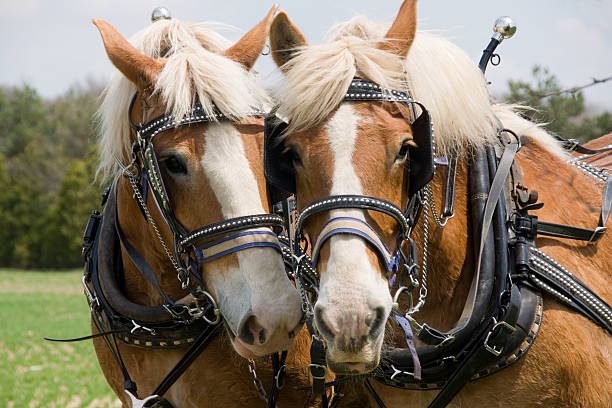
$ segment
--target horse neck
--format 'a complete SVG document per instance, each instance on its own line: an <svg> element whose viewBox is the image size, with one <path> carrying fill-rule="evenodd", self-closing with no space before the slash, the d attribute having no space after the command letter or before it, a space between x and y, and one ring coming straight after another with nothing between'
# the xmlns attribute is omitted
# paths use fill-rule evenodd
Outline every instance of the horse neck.
<svg viewBox="0 0 612 408"><path fill-rule="evenodd" d="M417 320L425 321L430 325L442 330L449 330L459 318L467 297L473 274L472 230L469 226L468 212L469 196L467 164L467 159L459 159L456 180L454 218L450 219L443 229L436 225L430 208L429 215L429 223L427 269L427 287L428 293L425 306L417 316ZM438 213L441 213L446 182L446 171L439 167L431 184L435 205ZM418 249L418 258L422 267L423 257L424 229L424 219L427 215L425 209L414 232L414 236Z"/></svg>
<svg viewBox="0 0 612 408"><path fill-rule="evenodd" d="M134 196L134 192L127 179L121 177L117 183L117 202L118 222L125 237L134 248L142 255L153 270L163 290L173 299L181 298L186 294L181 290L172 264L165 253L152 227L147 221L142 213ZM126 296L132 301L148 306L160 305L164 302L161 294L154 288L134 265L130 259L124 248L122 248L122 262L124 274L124 288ZM172 246L172 240L163 221L159 217L153 199L149 196L147 206L167 244Z"/></svg>

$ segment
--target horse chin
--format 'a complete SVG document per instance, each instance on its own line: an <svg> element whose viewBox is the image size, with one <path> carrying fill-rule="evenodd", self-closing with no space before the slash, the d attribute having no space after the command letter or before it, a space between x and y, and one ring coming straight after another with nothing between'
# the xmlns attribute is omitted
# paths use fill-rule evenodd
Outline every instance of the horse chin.
<svg viewBox="0 0 612 408"><path fill-rule="evenodd" d="M249 359L256 359L273 353L282 351L291 348L293 344L293 340L288 338L287 341L282 344L275 342L271 344L261 345L250 345L241 340L240 338L236 337L234 333L226 322L223 323L229 336L232 346L237 353L244 358Z"/></svg>
<svg viewBox="0 0 612 408"><path fill-rule="evenodd" d="M235 336L232 340L232 344L236 352L243 357L249 359L254 359L258 358L274 353L289 349L292 345L292 341L288 341L287 344L272 346L272 347L267 345L263 346L256 346L247 344Z"/></svg>
<svg viewBox="0 0 612 408"><path fill-rule="evenodd" d="M329 369L337 375L349 376L352 375L360 375L369 373L375 369L378 365L378 360L373 362L368 363L364 362L342 362L338 363L330 361L328 363Z"/></svg>
<svg viewBox="0 0 612 408"><path fill-rule="evenodd" d="M357 375L366 374L374 370L378 366L380 359L380 352L376 345L377 344L367 344L360 352L356 353L335 350L334 348L329 348L327 354L327 362L329 369L338 375Z"/></svg>

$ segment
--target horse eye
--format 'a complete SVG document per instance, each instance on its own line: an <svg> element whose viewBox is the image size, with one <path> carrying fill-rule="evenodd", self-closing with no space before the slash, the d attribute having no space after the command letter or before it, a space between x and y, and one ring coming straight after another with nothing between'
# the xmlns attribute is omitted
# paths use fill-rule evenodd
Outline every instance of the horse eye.
<svg viewBox="0 0 612 408"><path fill-rule="evenodd" d="M187 169L185 165L180 159L175 156L171 156L166 159L163 162L166 168L170 173L177 174L187 174Z"/></svg>
<svg viewBox="0 0 612 408"><path fill-rule="evenodd" d="M404 141L396 157L396 161L401 161L406 160L409 149L410 145L411 145L409 141Z"/></svg>
<svg viewBox="0 0 612 408"><path fill-rule="evenodd" d="M291 147L287 147L284 151L283 153L291 163L292 163L293 167L300 166L302 166L302 162L299 154L295 148Z"/></svg>

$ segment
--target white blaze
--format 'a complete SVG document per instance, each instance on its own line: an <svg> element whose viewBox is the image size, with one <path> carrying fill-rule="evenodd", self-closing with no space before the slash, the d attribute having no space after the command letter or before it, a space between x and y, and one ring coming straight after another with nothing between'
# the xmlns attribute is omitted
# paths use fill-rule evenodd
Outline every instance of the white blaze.
<svg viewBox="0 0 612 408"><path fill-rule="evenodd" d="M320 300L323 304L339 306L344 302L354 307L361 307L368 308L369 300L378 299L377 304L388 304L390 309L391 301L386 281L382 278L377 264L373 266L366 252L366 241L358 236L338 234L333 236L329 239L330 253L326 268L326 272L322 275ZM333 156L333 167L331 195L353 194L358 195L363 194L361 181L354 167L353 160L353 155L357 138L357 126L359 119L351 104L343 103L325 127ZM330 212L330 217L338 217L345 216L365 220L364 211L356 209L337 209Z"/></svg>
<svg viewBox="0 0 612 408"><path fill-rule="evenodd" d="M301 312L298 295L286 276L281 256L273 249L259 247L235 252L238 262L238 268L232 268L219 274L215 274L216 280L212 282L215 288L222 311L232 330L236 331L241 320L247 313L252 312L260 319L263 315L271 324L278 325L278 319L297 323ZM245 153L243 141L239 133L231 123L210 124L205 134L205 153L201 159L201 163L212 189L220 205L225 219L242 216L266 213L262 204L257 182Z"/></svg>

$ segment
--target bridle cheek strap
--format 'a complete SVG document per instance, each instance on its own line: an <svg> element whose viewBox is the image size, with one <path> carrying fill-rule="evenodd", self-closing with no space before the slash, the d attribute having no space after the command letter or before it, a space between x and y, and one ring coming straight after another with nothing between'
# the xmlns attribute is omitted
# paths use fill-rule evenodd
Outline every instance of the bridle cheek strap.
<svg viewBox="0 0 612 408"><path fill-rule="evenodd" d="M252 230L238 233L210 242L202 246L195 248L195 254L197 259L201 264L245 249L257 247L269 247L275 249L282 254L280 243L275 233L269 230Z"/></svg>
<svg viewBox="0 0 612 408"><path fill-rule="evenodd" d="M326 222L319 233L312 252L312 265L316 269L321 248L324 243L330 238L335 235L342 234L355 235L367 241L374 248L381 258L386 266L388 273L398 270L400 255L399 249L393 255L376 231L364 221L360 219L351 217L335 217Z"/></svg>

